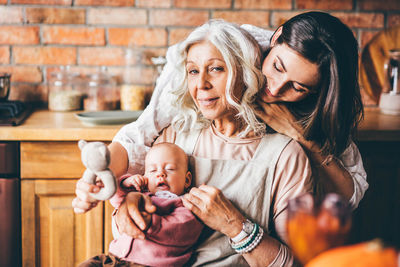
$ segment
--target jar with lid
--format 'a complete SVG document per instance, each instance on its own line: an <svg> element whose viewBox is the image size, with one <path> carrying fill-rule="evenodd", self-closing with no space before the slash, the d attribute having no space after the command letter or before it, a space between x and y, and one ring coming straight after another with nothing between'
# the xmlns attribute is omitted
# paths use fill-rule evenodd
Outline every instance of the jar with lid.
<svg viewBox="0 0 400 267"><path fill-rule="evenodd" d="M84 110L92 111L109 110L113 110L118 109L119 103L119 96L115 80L107 71L106 67L102 67L100 71L94 74L87 76L87 81L85 91L84 101L83 102L84 106Z"/></svg>
<svg viewBox="0 0 400 267"><path fill-rule="evenodd" d="M146 96L147 92L151 89L153 80L152 74L153 68L145 65L146 58L145 53L141 50L137 48L133 47L128 47L125 52L125 69L123 75L123 79L120 92L121 106L121 110L143 110L145 106Z"/></svg>
<svg viewBox="0 0 400 267"><path fill-rule="evenodd" d="M77 110L81 109L82 105L82 93L79 89L78 81L79 77L77 73L72 73L69 66L61 66L59 70L60 71L52 72L48 81L48 106L49 110L56 111L68 111Z"/></svg>

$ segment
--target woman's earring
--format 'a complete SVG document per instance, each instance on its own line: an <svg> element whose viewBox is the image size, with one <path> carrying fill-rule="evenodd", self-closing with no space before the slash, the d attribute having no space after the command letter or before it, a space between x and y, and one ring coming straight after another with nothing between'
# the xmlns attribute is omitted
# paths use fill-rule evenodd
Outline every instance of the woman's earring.
<svg viewBox="0 0 400 267"><path fill-rule="evenodd" d="M279 38L282 33L282 31L283 27L281 25L275 32L272 38L271 42L271 46L274 46L275 44L277 39Z"/></svg>

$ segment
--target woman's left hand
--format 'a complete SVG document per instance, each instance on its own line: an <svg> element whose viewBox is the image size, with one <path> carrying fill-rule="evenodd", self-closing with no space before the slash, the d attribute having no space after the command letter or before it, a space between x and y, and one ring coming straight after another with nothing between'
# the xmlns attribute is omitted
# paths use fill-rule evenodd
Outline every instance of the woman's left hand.
<svg viewBox="0 0 400 267"><path fill-rule="evenodd" d="M294 116L289 110L285 104L281 103L265 103L259 100L257 103L259 105L259 109L256 110L256 115L262 120L269 126L277 132L288 136L300 142L303 138L303 129Z"/></svg>
<svg viewBox="0 0 400 267"><path fill-rule="evenodd" d="M184 206L189 209L202 221L209 227L226 235L229 237L234 237L242 230L242 224L245 220L245 218L227 198L223 194L220 190L214 187L206 185L200 185L202 186L192 188L189 193L184 195L183 200Z"/></svg>

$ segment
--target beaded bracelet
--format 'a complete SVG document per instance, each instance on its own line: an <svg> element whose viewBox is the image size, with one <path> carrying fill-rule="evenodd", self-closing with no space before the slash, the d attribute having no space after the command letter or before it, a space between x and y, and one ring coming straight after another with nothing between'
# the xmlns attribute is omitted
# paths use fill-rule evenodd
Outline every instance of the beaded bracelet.
<svg viewBox="0 0 400 267"><path fill-rule="evenodd" d="M256 224L255 223L251 234L246 238L241 241L236 243L229 239L230 245L233 247L231 248L237 249L243 247L246 243L250 242L250 239L254 237L258 232L258 225Z"/></svg>
<svg viewBox="0 0 400 267"><path fill-rule="evenodd" d="M261 241L264 232L262 228L257 225L259 224L255 224L255 226L251 234L244 240L238 243L234 243L230 241L232 247L237 253L242 254L251 252Z"/></svg>

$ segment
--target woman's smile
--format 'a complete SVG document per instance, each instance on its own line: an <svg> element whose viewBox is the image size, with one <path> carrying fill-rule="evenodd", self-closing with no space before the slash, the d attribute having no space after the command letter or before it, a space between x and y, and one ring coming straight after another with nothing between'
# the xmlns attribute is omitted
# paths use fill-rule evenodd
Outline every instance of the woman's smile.
<svg viewBox="0 0 400 267"><path fill-rule="evenodd" d="M197 101L200 106L207 108L213 107L217 102L219 98L220 97L210 97L208 98L198 98Z"/></svg>

